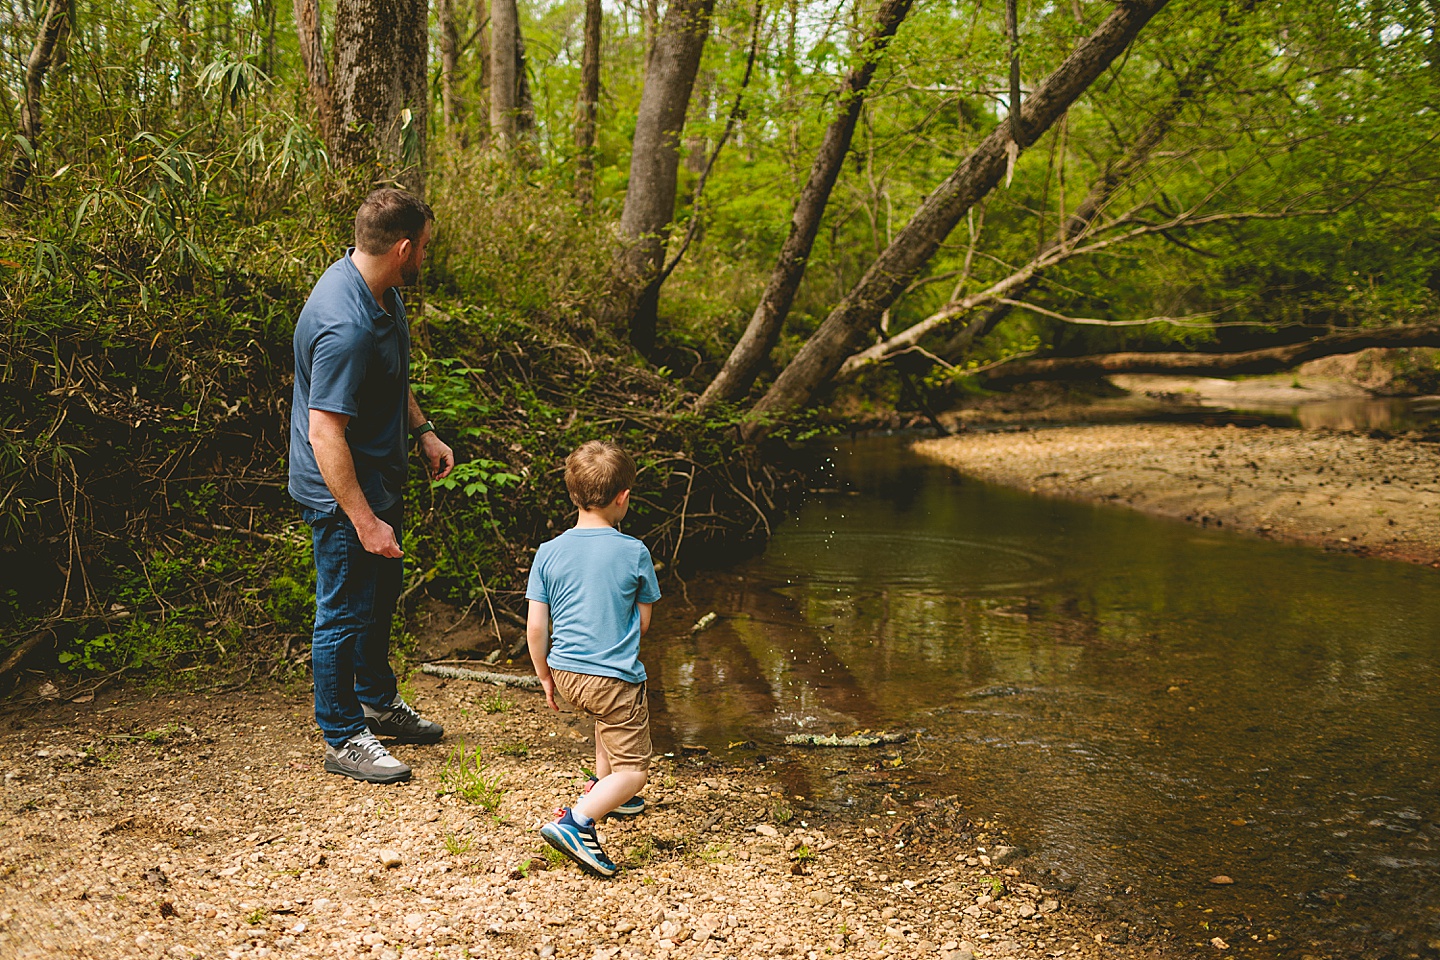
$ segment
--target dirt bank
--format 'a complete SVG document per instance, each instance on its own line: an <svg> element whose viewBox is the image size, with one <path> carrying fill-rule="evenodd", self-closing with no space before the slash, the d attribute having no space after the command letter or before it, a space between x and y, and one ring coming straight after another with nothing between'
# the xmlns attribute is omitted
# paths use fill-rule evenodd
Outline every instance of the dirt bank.
<svg viewBox="0 0 1440 960"><path fill-rule="evenodd" d="M0 812L0 955L17 958L204 957L565 958L847 956L872 958L1131 957L1163 955L1118 924L1094 922L1052 890L1026 881L984 823L972 823L953 800L937 797L847 820L815 811L805 798L780 795L767 763L750 754L726 760L726 743L658 761L645 815L605 828L609 848L627 867L614 881L591 880L567 862L550 863L535 829L578 790L587 745L575 716L551 714L535 693L417 676L410 695L449 731L439 746L395 748L417 773L411 783L377 788L324 773L306 685L132 699L105 697L11 702L0 716L4 784ZM454 792L455 750L482 750L486 782L469 781L470 797ZM904 748L896 759L856 749L830 752L857 771L904 762Z"/></svg>
<svg viewBox="0 0 1440 960"><path fill-rule="evenodd" d="M1110 424L1000 433L979 433L917 443L914 448L922 455L982 479L1051 496L1120 504L1166 517L1344 552L1428 563L1440 563L1440 451L1431 443L1348 434L1254 427L1142 424Z"/></svg>

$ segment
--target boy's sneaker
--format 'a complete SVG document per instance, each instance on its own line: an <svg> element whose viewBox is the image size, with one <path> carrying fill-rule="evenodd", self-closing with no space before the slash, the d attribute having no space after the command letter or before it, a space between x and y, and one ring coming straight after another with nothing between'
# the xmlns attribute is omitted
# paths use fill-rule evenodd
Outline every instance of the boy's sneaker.
<svg viewBox="0 0 1440 960"><path fill-rule="evenodd" d="M555 821L544 825L539 832L550 845L574 861L587 871L601 877L613 877L619 869L603 850L594 823L584 828L574 821L570 808L562 808L560 815Z"/></svg>
<svg viewBox="0 0 1440 960"><path fill-rule="evenodd" d="M325 771L372 783L392 783L407 780L411 777L411 768L389 754L370 731L366 731L352 736L339 747L327 746L324 762Z"/></svg>
<svg viewBox="0 0 1440 960"><path fill-rule="evenodd" d="M424 744L439 742L445 731L441 725L425 719L397 696L388 708L377 708L362 704L366 725L373 734L395 739L399 742Z"/></svg>
<svg viewBox="0 0 1440 960"><path fill-rule="evenodd" d="M639 815L645 808L645 799L641 796L637 795L627 800L606 816L618 816L627 817ZM581 797L587 795L599 781L592 775L584 786Z"/></svg>

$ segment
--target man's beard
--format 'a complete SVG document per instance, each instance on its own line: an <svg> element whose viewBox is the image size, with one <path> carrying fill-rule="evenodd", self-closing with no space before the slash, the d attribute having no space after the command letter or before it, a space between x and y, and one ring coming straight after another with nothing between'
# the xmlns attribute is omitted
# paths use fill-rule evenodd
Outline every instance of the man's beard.
<svg viewBox="0 0 1440 960"><path fill-rule="evenodd" d="M401 276L404 286L411 286L417 284L421 271L421 266L412 262L406 262L401 269Z"/></svg>

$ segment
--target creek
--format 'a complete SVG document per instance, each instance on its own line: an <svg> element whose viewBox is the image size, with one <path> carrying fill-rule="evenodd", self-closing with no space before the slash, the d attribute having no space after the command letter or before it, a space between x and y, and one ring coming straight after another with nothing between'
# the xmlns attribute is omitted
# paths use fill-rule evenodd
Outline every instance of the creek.
<svg viewBox="0 0 1440 960"><path fill-rule="evenodd" d="M925 797L957 795L973 818L996 818L1025 853L1024 869L1146 930L1169 929L1178 947L1214 954L1209 938L1223 936L1233 957L1421 957L1440 954L1440 576L1428 568L1330 554L1187 526L1119 509L1048 500L976 482L911 456L902 438L873 438L835 444L824 484L753 560L693 578L661 602L644 656L651 678L658 747L700 742L737 763L769 758L789 793L832 815L885 816ZM912 740L891 748L803 750L782 745L789 732L846 733L861 729L905 731ZM690 624L706 610L720 615L712 628L691 634Z"/></svg>

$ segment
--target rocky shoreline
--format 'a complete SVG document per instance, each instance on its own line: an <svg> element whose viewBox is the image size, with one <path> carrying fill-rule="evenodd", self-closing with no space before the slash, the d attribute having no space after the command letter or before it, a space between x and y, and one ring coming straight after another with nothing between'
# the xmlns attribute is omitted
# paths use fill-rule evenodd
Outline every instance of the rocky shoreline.
<svg viewBox="0 0 1440 960"><path fill-rule="evenodd" d="M1123 506L1190 523L1336 551L1440 566L1440 450L1432 442L1341 432L1254 427L1129 423L969 433L950 438L917 442L913 448L924 457L983 480L1049 496Z"/></svg>
<svg viewBox="0 0 1440 960"><path fill-rule="evenodd" d="M991 824L973 822L951 797L884 803L878 813L841 818L784 795L766 763L727 755L723 744L660 759L653 771L646 814L605 827L606 843L625 867L618 879L601 882L550 856L534 830L579 788L587 744L575 715L549 713L536 693L415 674L408 694L449 729L441 745L396 748L417 773L410 783L378 788L325 774L304 684L232 692L11 701L0 734L7 760L0 827L0 953L8 957L252 957L505 958L862 957L866 958L1121 957L1164 955L1158 938L1139 945L1119 923L1097 918L1021 872ZM475 777L461 772L461 758L479 751L481 770ZM871 762L860 748L840 751L858 765Z"/></svg>

